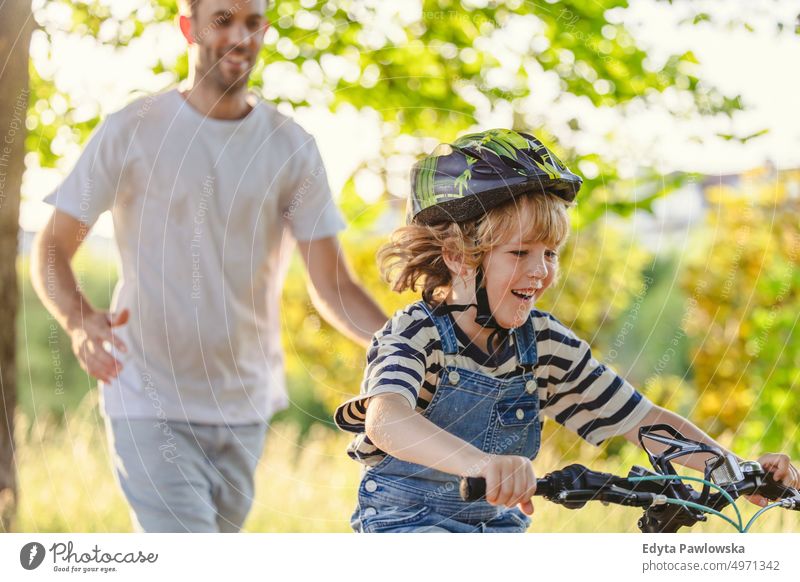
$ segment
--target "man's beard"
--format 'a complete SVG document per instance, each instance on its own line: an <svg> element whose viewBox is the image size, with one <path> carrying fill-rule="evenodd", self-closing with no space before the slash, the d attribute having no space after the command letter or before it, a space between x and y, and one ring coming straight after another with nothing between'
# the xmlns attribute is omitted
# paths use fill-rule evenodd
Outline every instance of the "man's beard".
<svg viewBox="0 0 800 582"><path fill-rule="evenodd" d="M242 90L247 87L250 73L250 69L246 69L239 75L227 77L221 72L217 64L212 68L211 77L215 85L223 94L230 95Z"/></svg>
<svg viewBox="0 0 800 582"><path fill-rule="evenodd" d="M202 74L222 95L232 95L246 88L253 65L245 65L240 73L236 73L226 74L222 68L222 58L217 58L213 50L206 50L206 63L212 63L211 66L205 69Z"/></svg>

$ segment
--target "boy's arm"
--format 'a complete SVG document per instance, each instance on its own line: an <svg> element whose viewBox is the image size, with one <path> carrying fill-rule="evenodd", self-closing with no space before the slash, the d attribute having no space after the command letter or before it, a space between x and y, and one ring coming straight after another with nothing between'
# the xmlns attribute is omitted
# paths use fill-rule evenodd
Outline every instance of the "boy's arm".
<svg viewBox="0 0 800 582"><path fill-rule="evenodd" d="M479 476L481 467L486 464L490 455L436 425L411 408L407 400L402 395L394 393L383 393L371 398L367 409L365 428L368 438L381 450L401 460L426 466L448 473L463 476Z"/></svg>
<svg viewBox="0 0 800 582"><path fill-rule="evenodd" d="M638 446L638 431L640 427L655 424L665 424L670 425L686 437L696 441L716 447L724 452L733 454L736 459L742 461L742 458L728 450L688 420L677 414L658 406L654 406L636 426L624 434L625 438ZM800 471L792 464L789 456L781 453L766 453L759 457L758 462L777 480L789 487L800 487ZM676 463L703 472L705 468L705 461L712 455L700 453L696 453L676 459ZM659 443L651 442L648 446L655 452L661 452L668 447ZM758 505L765 505L766 501L762 496L748 496L749 500Z"/></svg>
<svg viewBox="0 0 800 582"><path fill-rule="evenodd" d="M624 433L624 437L629 441L639 446L638 433L640 427L656 424L666 424L673 427L687 438L718 448L724 452L730 452L699 428L688 420L677 414L658 406L654 406L641 421L629 431ZM696 453L678 458L674 462L701 472L705 470L705 461L713 455L705 453ZM662 453L668 446L660 443L650 442L647 446L656 453ZM742 460L739 456L735 456L738 460Z"/></svg>
<svg viewBox="0 0 800 582"><path fill-rule="evenodd" d="M532 497L536 489L536 480L530 460L523 456L489 454L482 451L458 437L439 427L414 410L404 396L396 393L383 393L371 398L367 409L365 428L368 438L381 450L401 460L426 466L459 476L482 477L486 478L486 498L489 503L511 506L518 505L522 511L529 515L533 513Z"/></svg>

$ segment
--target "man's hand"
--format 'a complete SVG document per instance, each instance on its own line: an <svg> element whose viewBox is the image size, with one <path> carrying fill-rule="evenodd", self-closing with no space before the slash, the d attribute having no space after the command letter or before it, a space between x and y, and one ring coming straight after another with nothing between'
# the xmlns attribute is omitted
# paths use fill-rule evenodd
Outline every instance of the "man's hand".
<svg viewBox="0 0 800 582"><path fill-rule="evenodd" d="M114 328L126 324L129 318L129 312L127 308L117 313L112 313L101 311L93 311L83 317L80 323L70 331L72 349L82 368L90 375L106 383L117 377L123 366L111 353L117 350L122 353L127 353L127 346L114 334Z"/></svg>
<svg viewBox="0 0 800 582"><path fill-rule="evenodd" d="M764 470L771 474L772 478L787 487L800 488L800 471L792 465L790 457L788 455L777 453L765 453L758 460ZM763 507L769 503L767 499L760 495L746 496L750 502Z"/></svg>

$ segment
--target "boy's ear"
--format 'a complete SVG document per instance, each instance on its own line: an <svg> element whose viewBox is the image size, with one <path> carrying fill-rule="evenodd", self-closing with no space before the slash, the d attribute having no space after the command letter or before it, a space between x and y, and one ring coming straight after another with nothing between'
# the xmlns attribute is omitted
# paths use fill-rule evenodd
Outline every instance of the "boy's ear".
<svg viewBox="0 0 800 582"><path fill-rule="evenodd" d="M469 269L465 263L463 253L459 253L445 247L442 254L443 259L446 265L453 275L457 277L463 277L469 274Z"/></svg>

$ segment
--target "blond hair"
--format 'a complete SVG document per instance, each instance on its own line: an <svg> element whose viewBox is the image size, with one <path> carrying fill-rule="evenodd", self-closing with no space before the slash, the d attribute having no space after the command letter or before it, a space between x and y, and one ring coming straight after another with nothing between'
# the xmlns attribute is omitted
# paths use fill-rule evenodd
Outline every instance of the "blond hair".
<svg viewBox="0 0 800 582"><path fill-rule="evenodd" d="M541 242L553 248L560 248L568 237L570 225L566 209L570 204L555 195L547 193L520 196L490 210L481 218L463 223L449 222L430 226L417 224L400 227L393 232L388 243L382 246L377 256L382 276L395 292L421 289L423 300L433 305L441 302L452 284L452 274L444 260L445 252L461 258L466 266L474 270L481 264L486 253L497 246L508 242L516 237L525 242Z"/></svg>

